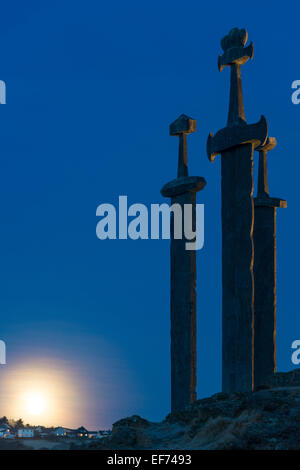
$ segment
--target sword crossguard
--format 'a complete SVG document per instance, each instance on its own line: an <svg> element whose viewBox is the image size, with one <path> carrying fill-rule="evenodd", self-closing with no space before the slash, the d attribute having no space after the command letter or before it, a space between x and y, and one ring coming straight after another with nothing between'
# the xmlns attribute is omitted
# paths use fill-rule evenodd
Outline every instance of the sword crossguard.
<svg viewBox="0 0 300 470"><path fill-rule="evenodd" d="M164 185L162 189L161 188L161 193L163 197L169 197L171 198L189 192L197 192L202 190L206 185L206 181L203 177L195 176L188 176L186 177L180 177L175 179Z"/></svg>
<svg viewBox="0 0 300 470"><path fill-rule="evenodd" d="M207 156L212 163L217 155L239 145L251 143L256 147L260 145L264 145L266 141L268 133L268 125L265 117L261 115L261 120L257 123L248 125L246 124L241 124L230 127L228 126L220 130L214 135L210 133L207 140Z"/></svg>
<svg viewBox="0 0 300 470"><path fill-rule="evenodd" d="M268 137L264 145L260 145L254 149L257 150L255 151L262 152L266 153L273 149L274 149L277 144L277 142L276 138L272 137Z"/></svg>

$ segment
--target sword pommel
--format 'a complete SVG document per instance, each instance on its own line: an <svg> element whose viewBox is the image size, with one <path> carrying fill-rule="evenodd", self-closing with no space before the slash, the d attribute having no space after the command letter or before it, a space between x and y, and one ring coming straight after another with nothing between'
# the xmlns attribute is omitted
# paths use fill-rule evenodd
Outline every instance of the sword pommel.
<svg viewBox="0 0 300 470"><path fill-rule="evenodd" d="M246 30L244 29L234 28L230 30L230 31L225 37L221 39L221 46L224 52L234 47L243 47L246 43L248 38L248 34Z"/></svg>
<svg viewBox="0 0 300 470"><path fill-rule="evenodd" d="M188 134L192 133L196 131L196 120L193 119L189 117L184 114L182 114L171 124L170 125L170 135L173 136L178 136L181 134Z"/></svg>
<svg viewBox="0 0 300 470"><path fill-rule="evenodd" d="M220 71L226 66L230 66L234 64L242 65L248 61L248 60L253 58L254 48L252 41L248 47L244 47L246 43L248 38L248 32L244 29L233 28L228 35L224 37L221 41L221 46L224 52L223 55L219 55L218 62L218 66Z"/></svg>

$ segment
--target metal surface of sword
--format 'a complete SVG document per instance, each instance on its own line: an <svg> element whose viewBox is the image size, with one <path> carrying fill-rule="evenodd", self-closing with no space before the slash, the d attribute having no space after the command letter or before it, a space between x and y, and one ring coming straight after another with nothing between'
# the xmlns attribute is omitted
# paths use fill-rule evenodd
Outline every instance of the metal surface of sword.
<svg viewBox="0 0 300 470"><path fill-rule="evenodd" d="M270 197L269 192L267 172L267 153L275 147L277 143L275 138L269 137L265 145L255 148L259 153L259 163L257 196L254 200L255 213L254 222L254 272L255 290L254 313L254 327L255 331L254 340L254 386L257 387L266 384L272 375L276 370L276 212L278 207L287 207L287 202L284 200Z"/></svg>
<svg viewBox="0 0 300 470"><path fill-rule="evenodd" d="M221 42L224 53L219 59L219 70L228 65L231 69L230 98L227 127L221 130L214 136L210 133L207 143L207 152L209 158L212 162L217 154L221 154L222 226L222 282L223 286L222 299L222 386L223 392L246 391L253 390L253 365L254 355L253 351L254 333L254 290L253 267L254 256L253 243L253 227L254 217L253 194L253 151L255 146L265 143L268 131L266 119L262 116L258 123L250 125L246 124L243 101L241 78L241 67L248 59L253 57L253 47L252 42L248 47L244 47L247 41L247 31L234 28Z"/></svg>
<svg viewBox="0 0 300 470"><path fill-rule="evenodd" d="M196 341L197 312L196 295L196 250L186 250L186 240L183 228L183 220L181 220L181 226L182 237L177 239L174 235L174 214L172 214L171 223L171 331L171 412L182 410L196 399L196 365L197 360ZM170 135L179 137L178 177L164 186L161 191L162 196L171 198L172 206L176 204L180 206L183 214L185 204L192 205L192 220L194 232L196 221L196 193L204 188L206 182L204 178L188 176L186 139L188 134L196 130L196 121L182 114L175 122L170 125Z"/></svg>

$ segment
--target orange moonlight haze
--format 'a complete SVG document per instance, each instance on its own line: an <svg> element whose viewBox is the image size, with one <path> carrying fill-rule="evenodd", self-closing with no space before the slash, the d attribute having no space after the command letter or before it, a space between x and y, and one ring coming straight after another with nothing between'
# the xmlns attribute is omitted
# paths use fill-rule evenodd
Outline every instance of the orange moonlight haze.
<svg viewBox="0 0 300 470"><path fill-rule="evenodd" d="M54 426L63 425L71 427L77 427L81 421L80 417L77 410L80 409L80 394L78 382L74 373L70 373L66 363L58 361L53 362L46 360L23 364L16 367L4 368L1 371L1 402L0 402L2 413L8 417L14 419L22 418L25 423L36 425Z"/></svg>

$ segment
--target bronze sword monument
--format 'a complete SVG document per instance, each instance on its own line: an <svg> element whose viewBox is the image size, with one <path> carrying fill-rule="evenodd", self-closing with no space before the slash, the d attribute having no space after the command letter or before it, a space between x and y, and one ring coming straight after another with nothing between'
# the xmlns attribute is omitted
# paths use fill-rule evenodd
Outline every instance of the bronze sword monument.
<svg viewBox="0 0 300 470"><path fill-rule="evenodd" d="M253 57L253 43L245 47L247 40L247 32L243 29L234 28L221 42L223 54L219 56L218 64L220 72L226 66L230 67L231 76L230 83L230 96L227 126L219 131L214 135L210 134L207 141L207 155L212 162L217 154L221 154L222 228L222 283L223 287L222 298L222 388L224 392L243 391L253 390L253 356L254 294L253 264L254 260L253 239L254 206L253 201L253 154L254 148L265 143L268 132L266 119L262 116L258 123L250 125L246 124L243 101L241 78L241 66Z"/></svg>
<svg viewBox="0 0 300 470"><path fill-rule="evenodd" d="M267 153L275 147L277 143L275 138L269 137L265 145L255 148L259 153L259 160L258 179L257 196L254 200L255 211L254 224L254 279L255 283L254 320L254 327L255 331L254 340L254 387L264 385L276 370L276 212L277 208L282 207L286 208L288 203L284 200L270 197L269 192L267 172Z"/></svg>
<svg viewBox="0 0 300 470"><path fill-rule="evenodd" d="M197 359L196 346L196 318L197 314L196 303L196 251L186 249L187 240L183 228L183 220L180 221L182 234L181 238L176 237L174 227L175 219L174 212L170 221L171 225L171 329L171 412L182 410L196 399L196 363ZM196 128L196 121L183 114L177 120L170 125L170 136L179 136L179 150L177 178L166 184L161 191L162 196L171 198L172 206L176 205L180 207L183 216L185 204L192 205L193 232L196 224L196 193L204 188L206 182L204 178L195 176L188 176L187 149L187 134L194 132Z"/></svg>

